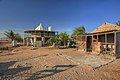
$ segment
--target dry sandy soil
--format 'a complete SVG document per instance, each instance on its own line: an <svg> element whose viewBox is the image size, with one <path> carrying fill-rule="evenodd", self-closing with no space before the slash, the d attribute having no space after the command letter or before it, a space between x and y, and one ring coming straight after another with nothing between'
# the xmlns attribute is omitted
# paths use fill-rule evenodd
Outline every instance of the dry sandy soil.
<svg viewBox="0 0 120 80"><path fill-rule="evenodd" d="M94 68L90 66L83 63L77 61L73 59L72 58L73 57L78 55L81 56L86 55L83 53L79 52L75 49L53 49L46 47L48 48L41 48L33 50L32 51L32 47L18 47L11 51L0 52L0 80L119 80L120 76L120 59L113 60L115 61L113 62L96 69L92 69ZM87 55L89 55L89 54L85 54ZM70 58L68 58L68 57L72 57ZM67 56L66 58L66 54ZM86 58L87 60L87 57Z"/></svg>

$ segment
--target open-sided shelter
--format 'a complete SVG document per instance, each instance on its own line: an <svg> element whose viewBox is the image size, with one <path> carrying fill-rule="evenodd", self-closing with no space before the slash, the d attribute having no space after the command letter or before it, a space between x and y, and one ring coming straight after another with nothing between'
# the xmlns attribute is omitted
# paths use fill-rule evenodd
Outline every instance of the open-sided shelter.
<svg viewBox="0 0 120 80"><path fill-rule="evenodd" d="M107 23L105 23L103 24L92 32L87 34L79 35L78 36L79 41L78 42L78 50L81 51L90 52L103 53L107 53L119 55L120 53L120 26L118 26L113 24Z"/></svg>

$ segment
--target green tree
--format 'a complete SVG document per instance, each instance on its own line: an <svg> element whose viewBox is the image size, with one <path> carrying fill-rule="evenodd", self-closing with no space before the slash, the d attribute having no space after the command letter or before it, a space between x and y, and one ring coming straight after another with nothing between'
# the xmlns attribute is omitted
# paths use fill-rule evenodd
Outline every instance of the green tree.
<svg viewBox="0 0 120 80"><path fill-rule="evenodd" d="M120 21L119 19L116 23L116 25L120 26Z"/></svg>
<svg viewBox="0 0 120 80"><path fill-rule="evenodd" d="M46 42L46 44L53 46L59 46L61 42L59 38L49 38Z"/></svg>
<svg viewBox="0 0 120 80"><path fill-rule="evenodd" d="M11 30L9 30L4 33L7 37L13 41L14 40L18 41L18 42L22 41L22 37L18 34L20 33L16 33Z"/></svg>
<svg viewBox="0 0 120 80"><path fill-rule="evenodd" d="M77 35L84 34L86 33L86 31L84 27L85 26L82 26L78 27L73 30L73 35L72 33L71 38L76 40L77 39Z"/></svg>
<svg viewBox="0 0 120 80"><path fill-rule="evenodd" d="M4 33L8 38L12 40L12 41L16 39L16 35L12 30L8 30L10 31L7 31Z"/></svg>
<svg viewBox="0 0 120 80"><path fill-rule="evenodd" d="M64 43L64 46L67 46L67 43L69 39L69 35L65 32L61 32L58 36L59 40L60 41Z"/></svg>
<svg viewBox="0 0 120 80"><path fill-rule="evenodd" d="M52 46L53 44L54 42L55 44L55 38L49 38L46 42L47 44Z"/></svg>
<svg viewBox="0 0 120 80"><path fill-rule="evenodd" d="M14 40L17 40L19 42L23 42L23 38L21 37L19 33L16 33L16 39Z"/></svg>

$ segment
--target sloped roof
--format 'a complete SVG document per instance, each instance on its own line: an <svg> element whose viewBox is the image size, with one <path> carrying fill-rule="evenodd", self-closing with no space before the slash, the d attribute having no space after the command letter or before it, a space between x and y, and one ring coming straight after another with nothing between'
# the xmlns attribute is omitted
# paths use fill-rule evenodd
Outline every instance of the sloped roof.
<svg viewBox="0 0 120 80"><path fill-rule="evenodd" d="M106 32L107 31L117 31L115 30L120 31L120 26L118 26L113 24L107 23L105 23L103 24L92 32L91 33Z"/></svg>
<svg viewBox="0 0 120 80"><path fill-rule="evenodd" d="M42 24L39 24L37 28L34 29L36 30L45 30Z"/></svg>

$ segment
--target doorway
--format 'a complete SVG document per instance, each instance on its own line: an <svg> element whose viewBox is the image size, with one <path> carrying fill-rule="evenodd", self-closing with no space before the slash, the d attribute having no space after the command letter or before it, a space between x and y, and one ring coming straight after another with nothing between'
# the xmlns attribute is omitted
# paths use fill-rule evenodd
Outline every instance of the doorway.
<svg viewBox="0 0 120 80"><path fill-rule="evenodd" d="M92 52L92 36L87 36L87 52Z"/></svg>

